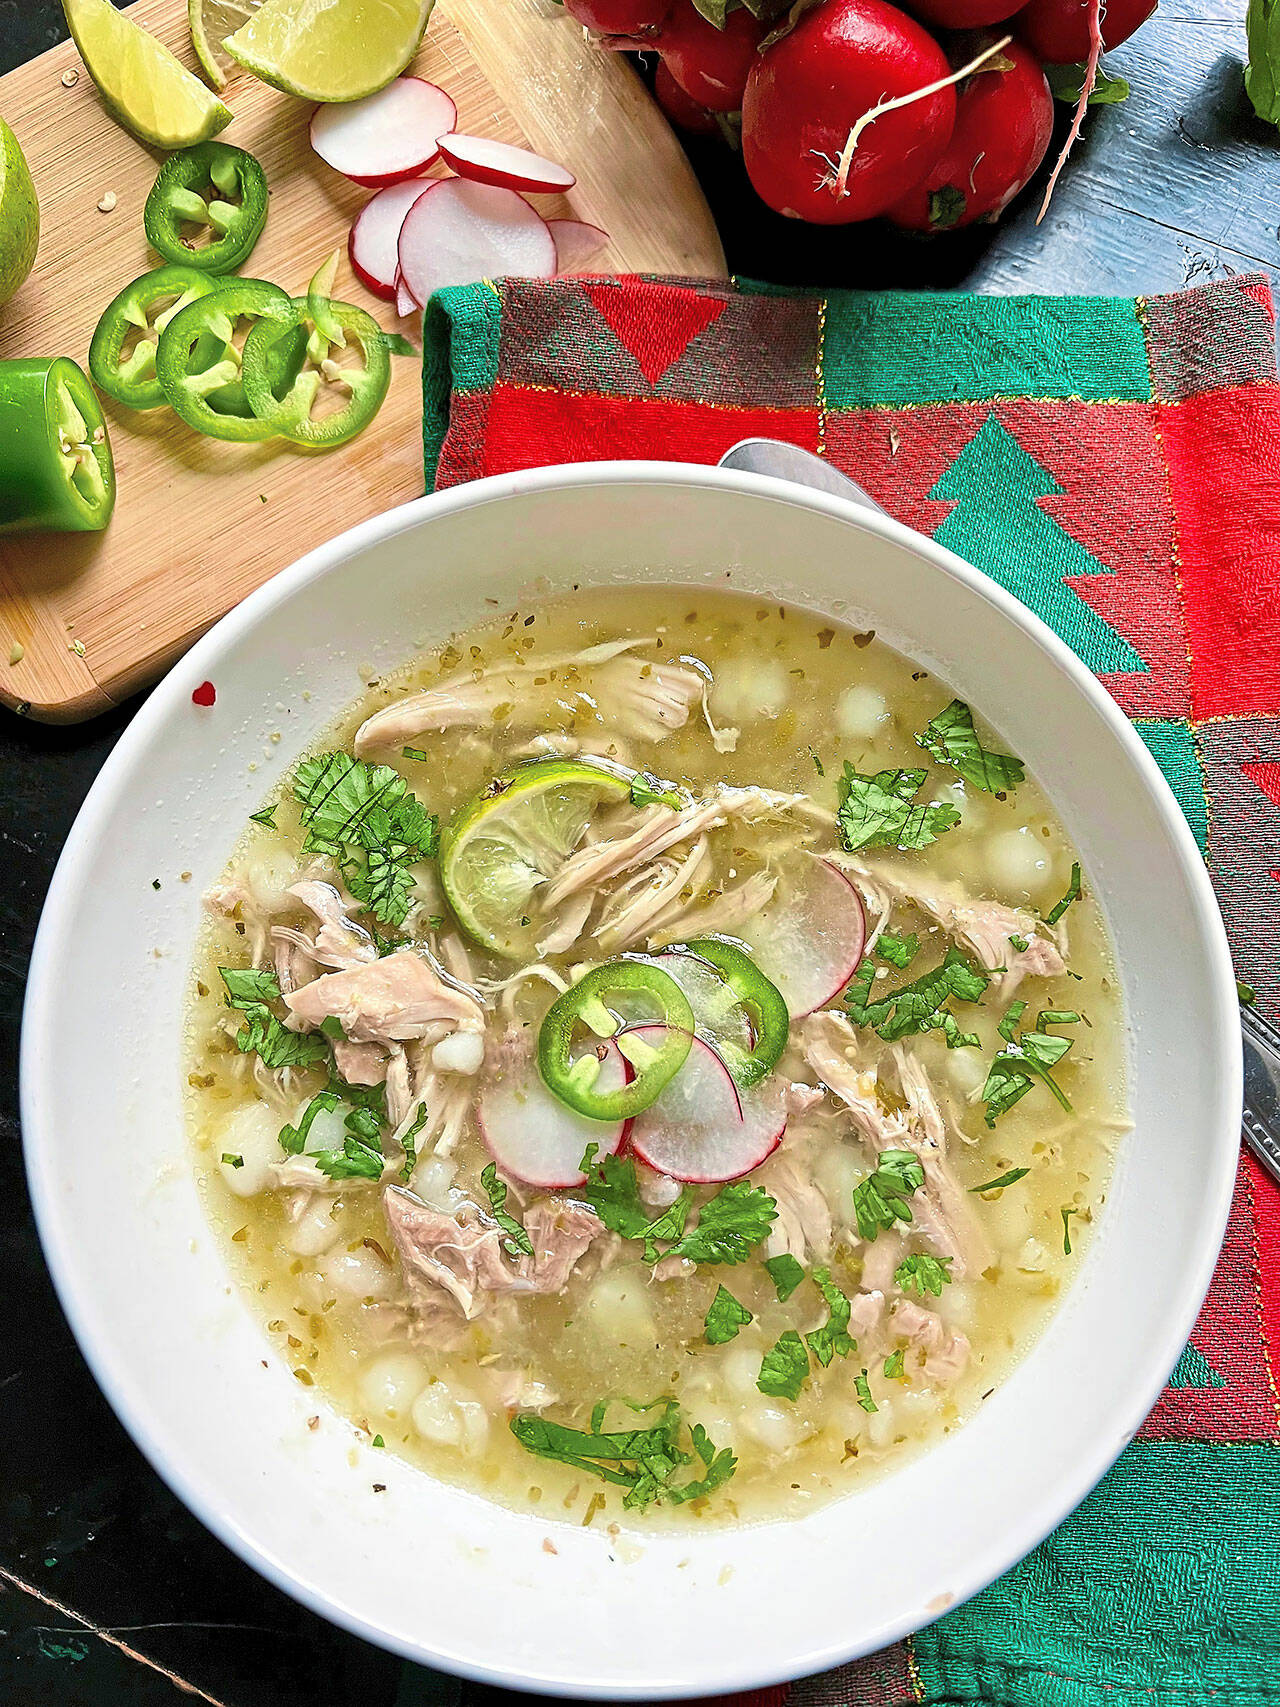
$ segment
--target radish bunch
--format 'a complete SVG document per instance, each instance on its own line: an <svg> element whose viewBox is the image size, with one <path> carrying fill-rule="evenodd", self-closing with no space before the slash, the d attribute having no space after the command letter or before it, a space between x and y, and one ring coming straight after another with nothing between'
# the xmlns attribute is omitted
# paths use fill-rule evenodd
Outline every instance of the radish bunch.
<svg viewBox="0 0 1280 1707"><path fill-rule="evenodd" d="M1043 66L1078 68L1061 81L1079 86L1075 117L1051 185L1081 127L1103 49L1124 42L1154 12L1156 0L902 0L902 7L881 0L727 0L665 0L565 0L565 8L608 48L652 49L660 58L654 94L672 122L691 132L724 129L724 115L740 112L743 161L756 193L778 213L818 224L842 225L881 215L907 230L936 231L995 219L1035 174L1050 147L1054 101Z"/></svg>
<svg viewBox="0 0 1280 1707"><path fill-rule="evenodd" d="M446 91L420 78L405 75L365 100L317 107L311 122L311 144L321 159L354 182L378 190L352 224L348 246L352 269L371 292L395 303L402 318L420 310L438 288L508 275L543 277L582 270L608 244L607 234L594 225L572 219L544 218L525 197L528 193L562 194L574 188L575 176L559 163L510 144L457 132L457 107ZM424 180L423 175L441 161L457 175ZM611 0L599 0L598 15L607 18Z"/></svg>

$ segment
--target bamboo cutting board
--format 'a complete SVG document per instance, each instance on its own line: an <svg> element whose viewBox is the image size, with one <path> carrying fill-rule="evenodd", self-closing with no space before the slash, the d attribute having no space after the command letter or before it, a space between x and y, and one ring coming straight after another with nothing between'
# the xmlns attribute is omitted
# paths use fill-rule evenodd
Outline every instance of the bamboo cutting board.
<svg viewBox="0 0 1280 1707"><path fill-rule="evenodd" d="M351 444L322 456L271 445L228 445L191 434L167 409L137 415L105 401L119 484L115 516L102 534L0 538L0 702L42 721L74 723L154 680L212 622L271 575L346 528L423 493L419 364L397 358L391 392L376 422ZM724 257L708 210L678 143L624 59L596 52L551 0L439 0L414 70L445 87L459 105L459 129L526 145L565 163L579 180L567 197L533 197L541 212L589 220L612 234L599 269L724 276ZM0 356L69 355L84 365L95 320L118 289L157 263L142 237L142 206L161 159L111 121L69 42L0 79L0 112L17 133L32 170L43 216L40 250L32 277L0 314ZM273 192L267 229L244 271L299 293L324 256L344 240L367 195L317 160L307 144L309 109L246 75L235 78L225 97L237 117L222 136L259 156ZM131 12L193 67L182 0L139 0ZM335 294L371 308L387 329L398 327L391 305L374 302L354 278L344 257Z"/></svg>

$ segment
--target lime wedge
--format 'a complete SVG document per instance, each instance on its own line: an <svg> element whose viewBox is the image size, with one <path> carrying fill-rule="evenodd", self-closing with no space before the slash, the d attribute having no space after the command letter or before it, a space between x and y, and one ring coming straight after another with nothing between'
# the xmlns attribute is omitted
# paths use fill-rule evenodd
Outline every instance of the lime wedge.
<svg viewBox="0 0 1280 1707"><path fill-rule="evenodd" d="M114 117L141 139L167 151L181 149L209 139L231 122L232 113L154 37L111 4L110 0L62 0L71 35L91 77Z"/></svg>
<svg viewBox="0 0 1280 1707"><path fill-rule="evenodd" d="M0 118L0 306L8 301L29 275L36 255L39 237L39 211L34 187L24 155L13 131Z"/></svg>
<svg viewBox="0 0 1280 1707"><path fill-rule="evenodd" d="M242 69L224 49L224 41L243 26L259 8L263 0L188 0L188 20L192 44L202 69L213 87L220 92L225 88L230 77Z"/></svg>
<svg viewBox="0 0 1280 1707"><path fill-rule="evenodd" d="M578 841L596 808L628 798L630 783L601 767L584 762L550 759L530 762L494 783L460 810L441 837L439 867L444 891L461 925L476 941L498 953L518 959L534 954L536 939L547 932L549 920L532 916L536 905L535 891L553 874Z"/></svg>
<svg viewBox="0 0 1280 1707"><path fill-rule="evenodd" d="M259 9L224 43L227 54L267 83L290 94L316 102L343 102L365 97L391 82L413 58L425 30L433 0L379 0L375 7L366 0L264 0Z"/></svg>

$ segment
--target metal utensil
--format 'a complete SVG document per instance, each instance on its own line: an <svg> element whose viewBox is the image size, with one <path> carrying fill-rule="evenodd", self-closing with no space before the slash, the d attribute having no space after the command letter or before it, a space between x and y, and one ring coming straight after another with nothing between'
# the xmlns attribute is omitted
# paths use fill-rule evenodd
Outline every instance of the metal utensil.
<svg viewBox="0 0 1280 1707"><path fill-rule="evenodd" d="M1276 1179L1280 1182L1280 1032L1250 1006L1241 1006L1241 1020L1244 1048L1244 1088L1243 1133L1245 1141ZM754 437L737 443L721 458L719 466L788 480L833 495L840 496L882 513L887 513L863 488L824 459L787 442Z"/></svg>

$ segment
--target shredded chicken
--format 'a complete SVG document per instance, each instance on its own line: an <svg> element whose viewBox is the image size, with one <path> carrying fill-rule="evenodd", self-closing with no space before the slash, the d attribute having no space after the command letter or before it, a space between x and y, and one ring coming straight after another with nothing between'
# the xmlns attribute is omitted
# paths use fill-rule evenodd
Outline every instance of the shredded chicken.
<svg viewBox="0 0 1280 1707"><path fill-rule="evenodd" d="M805 1265L814 1259L820 1260L829 1253L832 1236L832 1217L826 1197L814 1182L809 1171L794 1154L782 1150L753 1175L753 1182L763 1187L776 1201L777 1213L764 1247L767 1258L789 1253Z"/></svg>
<svg viewBox="0 0 1280 1707"><path fill-rule="evenodd" d="M637 871L611 894L600 915L594 933L599 949L606 955L615 954L661 931L669 917L686 910L680 898L689 890L695 891L705 880L712 861L707 837L701 835L683 857L665 856Z"/></svg>
<svg viewBox="0 0 1280 1707"><path fill-rule="evenodd" d="M437 1020L448 1020L462 1030L483 1031L485 1015L476 998L453 983L421 952L405 949L350 970L326 974L283 998L297 1027L318 1027L329 1017L337 1017L347 1037L355 1042L392 1043L419 1037Z"/></svg>
<svg viewBox="0 0 1280 1707"><path fill-rule="evenodd" d="M767 904L776 890L778 878L762 870L724 890L721 894L705 902L695 900L672 911L667 911L650 931L649 942L653 946L715 934L734 935Z"/></svg>
<svg viewBox="0 0 1280 1707"><path fill-rule="evenodd" d="M370 717L357 732L354 745L358 756L415 741L425 733L457 728L490 727L500 711L506 728L540 726L559 706L568 718L584 708L601 709L624 735L655 741L684 726L702 691L703 679L690 665L647 660L629 655L654 643L651 638L603 643L572 654L500 664L476 673L460 674L428 690L404 698Z"/></svg>
<svg viewBox="0 0 1280 1707"><path fill-rule="evenodd" d="M970 1352L969 1341L963 1333L948 1328L937 1313L904 1297L894 1302L889 1315L889 1331L907 1342L922 1354L925 1373L935 1379L946 1382L956 1379L967 1368Z"/></svg>
<svg viewBox="0 0 1280 1707"><path fill-rule="evenodd" d="M347 970L377 958L377 950L368 932L356 923L350 915L359 908L353 898L344 894L332 883L306 879L290 887L288 893L302 903L315 916L318 926L312 939L303 943L310 956L322 965L339 970Z"/></svg>
<svg viewBox="0 0 1280 1707"><path fill-rule="evenodd" d="M342 1038L333 1040L334 1065L339 1076L348 1084L355 1086L374 1086L388 1079L388 1064L391 1058L386 1048L376 1043L358 1043Z"/></svg>

